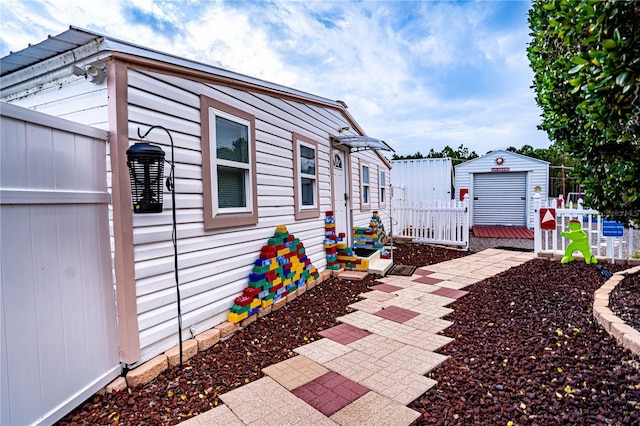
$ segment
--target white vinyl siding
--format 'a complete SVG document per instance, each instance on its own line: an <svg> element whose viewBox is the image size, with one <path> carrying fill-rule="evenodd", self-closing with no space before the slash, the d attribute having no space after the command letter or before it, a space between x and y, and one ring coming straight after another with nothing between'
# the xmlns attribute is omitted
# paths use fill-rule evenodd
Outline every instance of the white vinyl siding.
<svg viewBox="0 0 640 426"><path fill-rule="evenodd" d="M499 150L455 166L455 199L460 199L460 192L463 188L468 190L471 213L470 227L474 225L475 209L474 176L481 173L487 173L497 175L497 179L507 179L512 176L521 176L516 173L526 173L525 191L524 196L526 219L525 226L533 228L533 195L536 187L540 187L540 196L546 199L548 192L548 163L543 161L507 151ZM495 162L500 156L505 162L499 165ZM502 171L497 171L499 167ZM503 170L508 167L508 171Z"/></svg>
<svg viewBox="0 0 640 426"><path fill-rule="evenodd" d="M132 144L137 140L137 130L160 124L172 133L174 144L178 262L184 337L189 338L191 325L199 333L225 321L233 301L247 285L247 277L262 247L278 225L286 225L289 231L304 243L307 255L320 271L326 267L326 255L323 247L324 233L324 212L332 209L330 146L329 136L342 127L351 125L338 110L221 85L203 83L165 73L129 69L127 77L129 139ZM205 230L203 225L204 209L203 160L201 142L201 94L255 116L255 185L258 219L256 224L226 229ZM136 365L152 358L177 344L176 300L172 238L171 192L165 191L163 213L148 215L133 215L133 236L138 320L142 358ZM48 113L55 115L60 108L69 117L80 122L86 117L108 129L107 99L105 87L97 87L83 80L76 83L64 80L55 96L49 90L42 99ZM293 132L317 142L316 175L318 215L312 218L296 219ZM358 199L360 193L358 158L366 159L373 171L383 161L371 151L350 155L353 214L353 226L367 226L372 212L360 212ZM90 115L83 112L86 89L93 87L97 99ZM152 132L148 139L168 153L172 149L161 132ZM39 95L35 92L25 100L30 108L41 108ZM371 173L371 186L377 189L378 173ZM376 202L378 195L375 189L371 201ZM65 102L53 101L56 96Z"/></svg>

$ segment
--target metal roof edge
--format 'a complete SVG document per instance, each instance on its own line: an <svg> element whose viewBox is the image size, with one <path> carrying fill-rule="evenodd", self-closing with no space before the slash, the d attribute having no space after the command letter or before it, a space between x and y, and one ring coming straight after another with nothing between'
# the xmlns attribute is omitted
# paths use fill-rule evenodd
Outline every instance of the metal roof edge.
<svg viewBox="0 0 640 426"><path fill-rule="evenodd" d="M198 61L186 58L173 54L146 47L107 35L84 29L78 27L70 26L71 29L93 34L103 39L101 50L112 51L144 57L150 59L204 72L214 75L282 92L324 103L331 104L338 107L343 107L339 101L329 99L293 88L268 81Z"/></svg>
<svg viewBox="0 0 640 426"><path fill-rule="evenodd" d="M521 154L514 152L500 149L498 150L491 151L483 155L456 165L453 167L455 168L472 163L485 157L491 155L498 153L504 153L508 155L512 155L517 156L533 161L547 164L550 164L550 162Z"/></svg>
<svg viewBox="0 0 640 426"><path fill-rule="evenodd" d="M0 73L3 77L14 73L77 48L82 45L100 39L98 50L102 52L112 51L141 57L191 69L253 85L334 106L346 112L345 106L339 101L333 100L296 89L225 69L205 63L149 48L105 34L71 25L68 30L54 36L49 35L45 40L0 58L2 69Z"/></svg>

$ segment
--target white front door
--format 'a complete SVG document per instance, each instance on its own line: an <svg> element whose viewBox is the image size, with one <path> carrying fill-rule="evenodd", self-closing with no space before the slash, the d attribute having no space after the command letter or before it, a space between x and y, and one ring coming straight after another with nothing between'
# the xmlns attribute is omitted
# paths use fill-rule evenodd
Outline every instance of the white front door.
<svg viewBox="0 0 640 426"><path fill-rule="evenodd" d="M350 194L348 182L348 169L347 156L345 152L334 148L332 161L333 163L333 186L334 208L334 213L336 225L336 234L345 233L346 237L346 243L350 245L350 221L349 202Z"/></svg>

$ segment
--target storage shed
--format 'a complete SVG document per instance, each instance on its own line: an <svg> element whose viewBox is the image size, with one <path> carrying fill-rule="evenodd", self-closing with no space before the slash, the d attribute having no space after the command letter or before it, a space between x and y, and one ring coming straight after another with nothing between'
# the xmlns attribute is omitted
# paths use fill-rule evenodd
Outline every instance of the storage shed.
<svg viewBox="0 0 640 426"><path fill-rule="evenodd" d="M547 162L504 150L497 150L483 156L455 166L455 193L456 199L462 199L467 192L470 197L471 218L470 226L488 225L528 227L533 229L533 194L538 192L543 199L547 199L549 174L549 163Z"/></svg>
<svg viewBox="0 0 640 426"><path fill-rule="evenodd" d="M452 183L453 171L452 162L450 158L428 158L426 159L414 159L392 160L393 175L391 179L394 190L394 199L399 201L418 202L445 201L452 199L452 191L453 187Z"/></svg>

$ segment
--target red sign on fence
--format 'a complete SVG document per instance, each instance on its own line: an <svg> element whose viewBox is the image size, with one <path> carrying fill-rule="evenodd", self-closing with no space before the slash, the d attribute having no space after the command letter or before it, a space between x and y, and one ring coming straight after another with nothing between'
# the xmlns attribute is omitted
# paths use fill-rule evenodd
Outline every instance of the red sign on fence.
<svg viewBox="0 0 640 426"><path fill-rule="evenodd" d="M540 208L540 228L543 230L552 230L556 229L556 209L552 208Z"/></svg>

